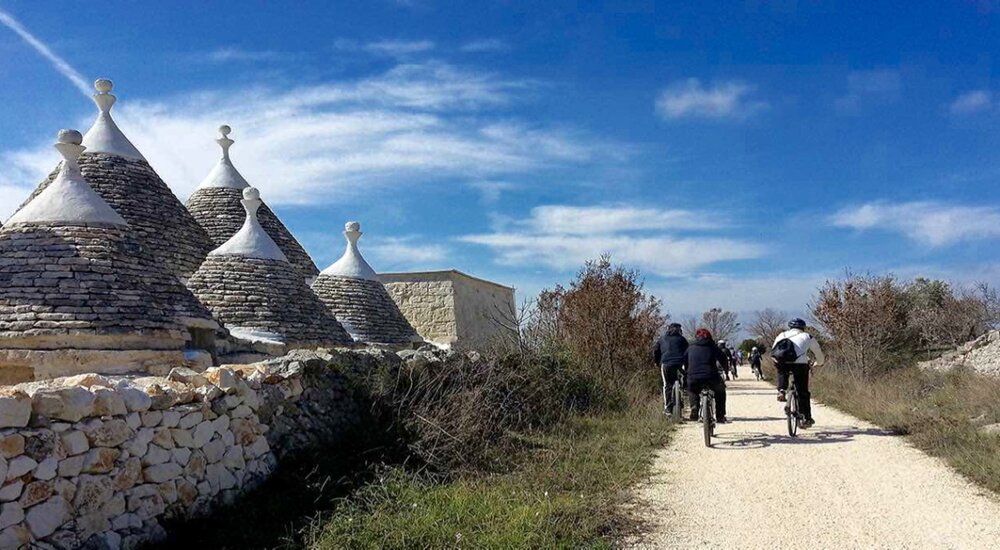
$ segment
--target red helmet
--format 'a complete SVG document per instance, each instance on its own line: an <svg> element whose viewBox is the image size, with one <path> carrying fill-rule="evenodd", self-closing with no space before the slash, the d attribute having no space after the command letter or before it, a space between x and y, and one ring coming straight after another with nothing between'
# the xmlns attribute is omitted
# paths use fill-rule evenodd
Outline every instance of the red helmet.
<svg viewBox="0 0 1000 550"><path fill-rule="evenodd" d="M710 331L706 328L698 328L695 335L699 339L711 339L712 335Z"/></svg>

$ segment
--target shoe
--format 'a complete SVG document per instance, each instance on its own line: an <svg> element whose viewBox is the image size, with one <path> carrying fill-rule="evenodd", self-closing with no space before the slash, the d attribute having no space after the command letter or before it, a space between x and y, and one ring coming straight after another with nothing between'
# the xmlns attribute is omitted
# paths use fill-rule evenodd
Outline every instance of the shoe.
<svg viewBox="0 0 1000 550"><path fill-rule="evenodd" d="M807 420L803 420L800 426L801 428L806 429L810 428L815 425L815 421L811 419L805 419Z"/></svg>
<svg viewBox="0 0 1000 550"><path fill-rule="evenodd" d="M787 400L786 396L784 392L779 392L778 396L777 397L777 401L782 402L786 402Z"/></svg>
<svg viewBox="0 0 1000 550"><path fill-rule="evenodd" d="M717 418L716 423L719 424L726 424L731 423L724 417L719 417L721 418Z"/></svg>

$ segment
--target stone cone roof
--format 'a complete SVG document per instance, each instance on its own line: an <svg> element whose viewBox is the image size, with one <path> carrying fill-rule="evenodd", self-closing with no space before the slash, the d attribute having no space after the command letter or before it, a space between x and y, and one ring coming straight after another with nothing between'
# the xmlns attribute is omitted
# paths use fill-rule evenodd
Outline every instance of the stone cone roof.
<svg viewBox="0 0 1000 550"><path fill-rule="evenodd" d="M206 304L217 318L224 323L234 336L255 341L275 341L294 347L313 347L347 345L353 341L334 316L308 287L300 273L286 259L278 246L262 228L257 218L257 210L261 203L257 190L251 187L244 190L245 221L239 231L231 239L209 254L206 260L188 282L188 286L202 303Z"/></svg>
<svg viewBox="0 0 1000 550"><path fill-rule="evenodd" d="M187 278L196 270L214 245L205 231L115 124L109 113L116 97L110 93L111 81L98 80L95 86L99 92L93 96L99 108L97 120L84 137L82 144L88 148L78 159L84 177L97 193L125 219L136 236L153 257L177 277ZM52 182L58 172L58 168L29 196L29 203Z"/></svg>
<svg viewBox="0 0 1000 550"><path fill-rule="evenodd" d="M65 159L51 184L13 216L0 232L0 347L11 349L181 350L188 335L178 319L175 303L187 301L191 307L201 307L174 277L143 252L124 220L99 197L81 175L76 159L82 150L79 131L62 131L57 147Z"/></svg>
<svg viewBox="0 0 1000 550"><path fill-rule="evenodd" d="M244 224L245 211L241 203L243 189L250 186L232 163L229 152L234 141L228 137L231 130L228 125L220 128L221 137L216 140L222 148L222 156L213 169L189 198L186 204L188 210L194 218L206 231L216 246L222 245ZM314 279L319 273L318 268L305 250L281 221L266 204L262 204L258 216L261 225L281 249L292 265L308 280Z"/></svg>
<svg viewBox="0 0 1000 550"><path fill-rule="evenodd" d="M416 331L404 317L384 286L377 278L375 272L359 253L357 242L362 234L358 222L350 222L344 227L347 247L342 258L321 273L311 286L313 290L334 314L352 336L359 341L374 343L403 345L421 341Z"/></svg>

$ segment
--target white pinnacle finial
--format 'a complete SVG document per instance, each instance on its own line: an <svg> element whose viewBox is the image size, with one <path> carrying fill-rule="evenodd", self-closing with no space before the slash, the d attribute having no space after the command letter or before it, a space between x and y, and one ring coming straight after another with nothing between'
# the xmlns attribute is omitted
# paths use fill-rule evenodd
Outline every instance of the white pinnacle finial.
<svg viewBox="0 0 1000 550"><path fill-rule="evenodd" d="M80 132L73 130L61 130L58 134L58 142L54 145L64 159L56 176L48 186L8 220L7 224L22 223L102 223L121 226L126 225L126 221L92 189L82 176L77 159L86 148L81 145L82 139Z"/></svg>
<svg viewBox="0 0 1000 550"><path fill-rule="evenodd" d="M122 132L113 119L110 112L116 101L116 96L112 94L113 84L110 79L100 79L94 82L96 93L92 96L99 109L98 116L93 125L84 136L83 142L89 153L102 153L120 156L130 159L145 160L141 154Z"/></svg>
<svg viewBox="0 0 1000 550"><path fill-rule="evenodd" d="M362 256L358 248L358 241L362 235L360 223L356 221L350 221L345 224L344 235L347 241L347 245L341 258L320 274L359 279L376 280L377 276L375 272Z"/></svg>
<svg viewBox="0 0 1000 550"><path fill-rule="evenodd" d="M220 133L221 137L215 140L222 149L222 158L229 161L229 150L235 141L228 137L232 130L230 126L226 125L222 125L218 129Z"/></svg>
<svg viewBox="0 0 1000 550"><path fill-rule="evenodd" d="M273 240L261 226L257 217L257 212L262 203L258 190L252 187L248 187L243 190L243 198L242 203L246 211L246 217L240 230L231 238L221 246L209 253L210 256L225 255L235 255L253 258L281 260L287 262L287 258Z"/></svg>
<svg viewBox="0 0 1000 550"><path fill-rule="evenodd" d="M97 104L102 113L106 113L110 111L116 100L116 96L110 93L113 88L113 82L109 79L98 79L94 85L97 93L93 95L94 100Z"/></svg>

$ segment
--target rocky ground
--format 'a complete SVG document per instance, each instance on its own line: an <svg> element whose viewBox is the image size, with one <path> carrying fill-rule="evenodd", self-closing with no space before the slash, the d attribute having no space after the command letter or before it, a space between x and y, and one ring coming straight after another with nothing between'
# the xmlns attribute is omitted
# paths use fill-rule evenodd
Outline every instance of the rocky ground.
<svg viewBox="0 0 1000 550"><path fill-rule="evenodd" d="M1000 331L994 330L982 336L961 346L955 350L944 353L940 358L920 363L919 367L935 369L948 369L965 366L971 368L980 373L1000 377Z"/></svg>
<svg viewBox="0 0 1000 550"><path fill-rule="evenodd" d="M970 484L943 464L908 445L905 439L826 406L814 405L815 428L788 438L781 405L775 401L775 389L767 383L741 380L729 383L731 424L719 426L712 448L704 446L700 425L686 422L678 431L671 445L657 455L653 478L638 491L640 516L648 522L649 533L630 543L637 548L992 548L1000 538L1000 499Z"/></svg>

